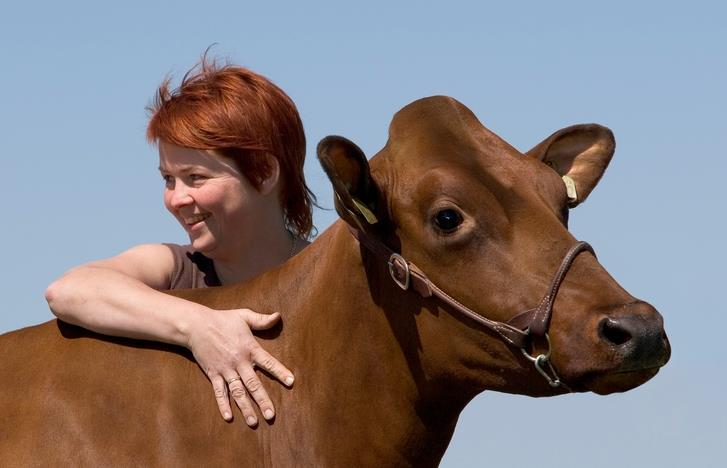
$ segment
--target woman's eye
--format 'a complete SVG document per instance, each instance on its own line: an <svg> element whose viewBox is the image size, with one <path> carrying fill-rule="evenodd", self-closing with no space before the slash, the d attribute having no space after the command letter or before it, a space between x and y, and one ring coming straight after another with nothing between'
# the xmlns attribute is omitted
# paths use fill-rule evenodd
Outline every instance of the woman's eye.
<svg viewBox="0 0 727 468"><path fill-rule="evenodd" d="M190 174L189 176L190 180L194 182L198 182L202 181L206 179L206 177L200 174Z"/></svg>
<svg viewBox="0 0 727 468"><path fill-rule="evenodd" d="M462 223L463 219L460 213L453 209L445 209L436 213L434 217L434 221L437 227L442 231L446 233L449 233L453 231Z"/></svg>
<svg viewBox="0 0 727 468"><path fill-rule="evenodd" d="M173 183L173 177L169 175L162 174L162 176L161 176L165 184L165 185L169 185Z"/></svg>

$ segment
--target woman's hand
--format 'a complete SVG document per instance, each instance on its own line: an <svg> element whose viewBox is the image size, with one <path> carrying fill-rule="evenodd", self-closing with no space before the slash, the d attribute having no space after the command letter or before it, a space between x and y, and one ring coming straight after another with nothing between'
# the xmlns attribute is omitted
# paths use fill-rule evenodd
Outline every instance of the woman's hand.
<svg viewBox="0 0 727 468"><path fill-rule="evenodd" d="M208 309L191 328L188 345L199 365L212 383L216 400L222 417L228 421L232 419L232 413L227 388L241 411L248 425L255 426L258 420L251 400L257 404L266 420L272 419L275 414L273 405L253 367L258 367L263 369L287 386L292 386L294 378L290 371L260 346L251 331L269 329L280 320L280 313L268 315L260 314L248 309L218 310Z"/></svg>

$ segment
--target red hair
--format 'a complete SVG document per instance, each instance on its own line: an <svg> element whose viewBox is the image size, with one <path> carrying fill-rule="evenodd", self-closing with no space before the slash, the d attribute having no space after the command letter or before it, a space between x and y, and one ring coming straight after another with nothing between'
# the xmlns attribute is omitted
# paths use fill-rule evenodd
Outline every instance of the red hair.
<svg viewBox="0 0 727 468"><path fill-rule="evenodd" d="M270 156L278 161L281 179L280 202L286 218L286 226L299 236L307 238L313 228L311 208L316 199L305 182L303 171L306 143L301 119L293 102L282 90L266 78L242 67L230 65L219 66L203 57L202 61L187 72L176 90L170 91L170 78L165 79L159 87L155 100L148 108L151 115L147 130L147 139L154 144L161 140L182 147L213 151L233 159L241 172L257 190L272 171Z"/></svg>

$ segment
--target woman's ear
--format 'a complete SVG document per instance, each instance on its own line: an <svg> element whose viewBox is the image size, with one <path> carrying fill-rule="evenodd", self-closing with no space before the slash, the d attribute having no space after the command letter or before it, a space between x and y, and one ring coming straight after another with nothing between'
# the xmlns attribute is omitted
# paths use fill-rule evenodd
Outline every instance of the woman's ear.
<svg viewBox="0 0 727 468"><path fill-rule="evenodd" d="M261 182L258 191L263 195L267 195L273 193L278 189L280 178L280 165L277 159L271 155L267 154L266 153L267 165L269 169L267 175Z"/></svg>

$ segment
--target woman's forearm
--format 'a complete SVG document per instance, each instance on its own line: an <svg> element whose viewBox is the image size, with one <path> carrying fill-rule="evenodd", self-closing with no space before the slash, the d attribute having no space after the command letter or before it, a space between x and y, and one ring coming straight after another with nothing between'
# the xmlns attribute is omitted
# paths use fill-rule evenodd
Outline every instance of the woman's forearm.
<svg viewBox="0 0 727 468"><path fill-rule="evenodd" d="M49 286L46 291L45 296L51 310L59 319L102 334L157 341L179 345L188 346L189 332L194 322L206 308L201 305L157 291L138 280L122 273L108 268L92 266L81 266L67 273Z"/></svg>

